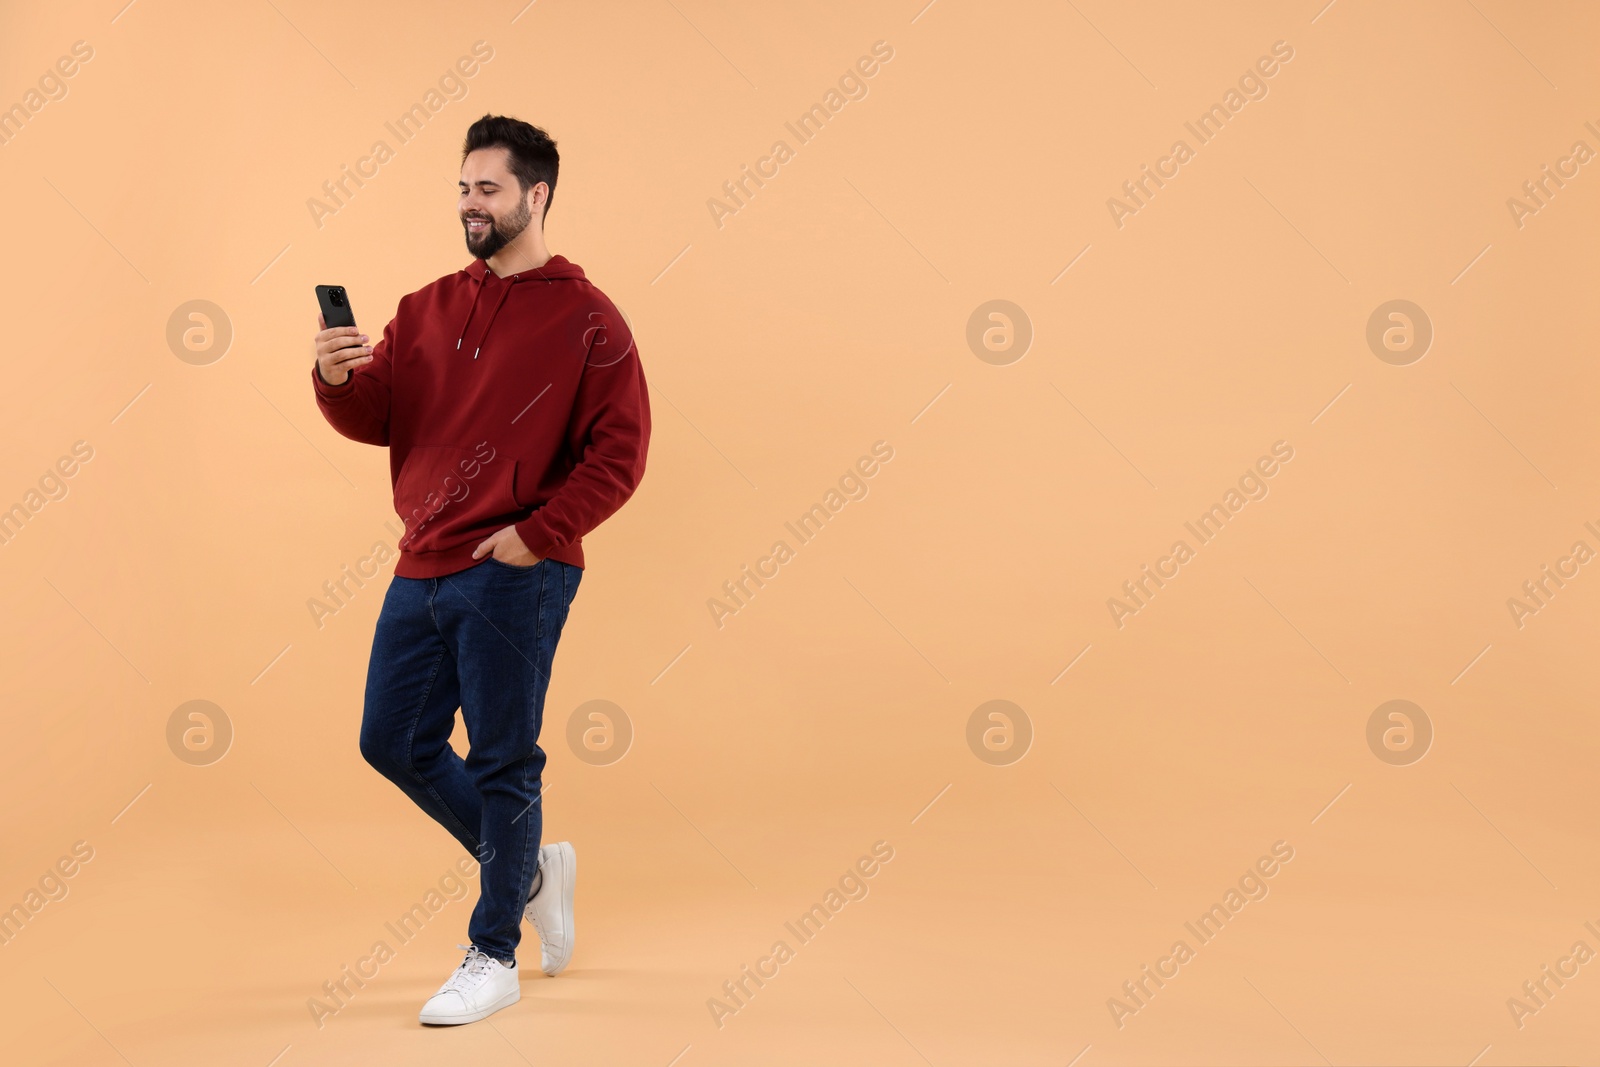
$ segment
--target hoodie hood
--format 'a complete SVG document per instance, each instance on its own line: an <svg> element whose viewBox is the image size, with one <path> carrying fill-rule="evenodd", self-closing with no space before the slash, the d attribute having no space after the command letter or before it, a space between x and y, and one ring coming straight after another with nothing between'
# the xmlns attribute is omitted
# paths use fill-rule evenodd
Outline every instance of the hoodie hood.
<svg viewBox="0 0 1600 1067"><path fill-rule="evenodd" d="M477 358L499 313L514 285L525 283L573 281L588 282L582 268L560 255L554 255L542 266L503 277L494 274L483 259L475 259L460 271L475 282L473 299L465 319L459 328L456 349L460 350L485 291L498 290L483 333L473 351L473 359Z"/></svg>

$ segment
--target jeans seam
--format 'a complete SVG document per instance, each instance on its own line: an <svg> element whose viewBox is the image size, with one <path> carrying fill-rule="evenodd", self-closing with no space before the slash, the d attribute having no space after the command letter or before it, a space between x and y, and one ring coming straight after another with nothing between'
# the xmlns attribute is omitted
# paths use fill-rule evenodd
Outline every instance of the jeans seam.
<svg viewBox="0 0 1600 1067"><path fill-rule="evenodd" d="M541 576L539 592L539 601L536 607L535 656L538 657L545 635L545 604L549 582L549 573L547 569L545 574ZM547 677L548 672L541 672Z"/></svg>
<svg viewBox="0 0 1600 1067"><path fill-rule="evenodd" d="M524 826L524 858L516 889L520 896L520 905L516 910L516 921L520 924L523 912L527 905L526 893L533 876L529 871L530 852L536 870L538 860L536 847L530 848L531 830L533 819L526 819ZM531 760L531 756L522 760L522 784L524 793L528 793L528 765ZM534 804L540 800L536 794Z"/></svg>
<svg viewBox="0 0 1600 1067"><path fill-rule="evenodd" d="M529 870L530 858L536 870L538 863L538 850L532 846L531 838L532 818L524 819L523 859L516 890L521 896L521 903L516 912L518 924L526 907L526 889L531 883L533 875ZM535 607L536 624L534 650L535 659L539 656L544 634L544 622L543 617L549 582L542 576L539 583L539 600ZM533 757L531 753L521 758L522 792L526 795L531 792L528 779L528 770ZM535 710L531 705L523 710L529 718L529 727ZM541 803L542 788L539 793L533 793L534 799L530 806ZM538 667L535 662L535 673L545 674ZM538 739L534 736L532 744L537 747ZM533 690L537 692L537 679L533 684Z"/></svg>

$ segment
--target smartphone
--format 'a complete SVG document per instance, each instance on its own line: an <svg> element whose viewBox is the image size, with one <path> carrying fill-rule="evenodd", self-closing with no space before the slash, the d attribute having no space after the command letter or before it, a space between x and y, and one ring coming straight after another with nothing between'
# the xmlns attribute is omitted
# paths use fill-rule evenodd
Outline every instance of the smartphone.
<svg viewBox="0 0 1600 1067"><path fill-rule="evenodd" d="M327 328L352 327L356 325L346 290L341 286L317 285L316 292L325 324Z"/></svg>

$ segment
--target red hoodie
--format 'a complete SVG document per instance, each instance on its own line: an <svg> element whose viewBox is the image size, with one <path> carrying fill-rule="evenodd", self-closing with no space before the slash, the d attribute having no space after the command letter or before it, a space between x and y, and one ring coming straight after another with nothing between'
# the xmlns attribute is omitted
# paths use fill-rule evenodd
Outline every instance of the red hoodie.
<svg viewBox="0 0 1600 1067"><path fill-rule="evenodd" d="M498 278L481 259L403 298L367 364L352 371L343 385L329 386L311 366L317 404L328 421L344 437L389 448L395 509L405 523L395 575L410 578L439 577L471 567L474 547L509 524L536 556L584 566L581 538L617 510L632 495L644 472L651 421L646 382L629 327L611 301L588 281L581 268L558 255L537 269Z"/></svg>

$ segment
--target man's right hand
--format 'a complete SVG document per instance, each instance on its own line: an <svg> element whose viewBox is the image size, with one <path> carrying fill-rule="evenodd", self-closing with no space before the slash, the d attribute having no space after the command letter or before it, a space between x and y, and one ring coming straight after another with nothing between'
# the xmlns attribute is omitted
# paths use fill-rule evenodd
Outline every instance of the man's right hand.
<svg viewBox="0 0 1600 1067"><path fill-rule="evenodd" d="M355 327L327 328L324 318L320 313L317 320L320 330L314 337L318 372L323 381L332 386L345 384L353 368L371 362L373 349L365 343L370 339Z"/></svg>

